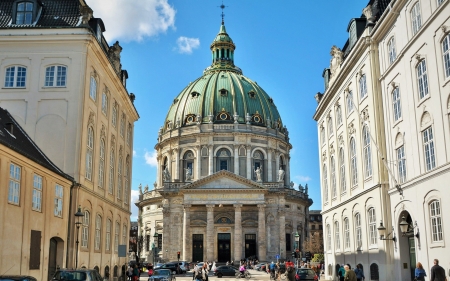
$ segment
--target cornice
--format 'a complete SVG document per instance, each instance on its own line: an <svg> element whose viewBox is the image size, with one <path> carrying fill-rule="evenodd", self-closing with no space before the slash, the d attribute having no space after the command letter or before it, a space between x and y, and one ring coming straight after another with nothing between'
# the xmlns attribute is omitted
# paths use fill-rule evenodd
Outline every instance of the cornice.
<svg viewBox="0 0 450 281"><path fill-rule="evenodd" d="M125 209L120 205L103 197L99 194L92 190L88 188L84 185L83 184L79 184L79 188L85 192L102 201L108 204L113 208L111 209L116 209L123 212L127 213L130 215L132 214L130 210Z"/></svg>

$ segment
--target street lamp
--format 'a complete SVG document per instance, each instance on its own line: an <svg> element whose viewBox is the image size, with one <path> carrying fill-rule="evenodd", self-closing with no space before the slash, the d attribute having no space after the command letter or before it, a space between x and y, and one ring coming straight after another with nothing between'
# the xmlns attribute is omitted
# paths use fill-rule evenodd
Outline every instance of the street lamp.
<svg viewBox="0 0 450 281"><path fill-rule="evenodd" d="M78 266L78 250L79 242L78 238L79 234L79 229L82 223L81 221L81 217L84 217L84 213L81 211L81 207L79 204L77 212L74 214L76 218L76 222L75 223L77 231L76 236L76 257L75 268L79 267Z"/></svg>
<svg viewBox="0 0 450 281"><path fill-rule="evenodd" d="M158 238L159 236L155 229L155 232L153 236L154 238L153 246L154 260L154 264L156 261L157 255L156 251L158 248L159 247L158 242Z"/></svg>
<svg viewBox="0 0 450 281"><path fill-rule="evenodd" d="M298 261L299 245L300 235L298 234L298 230L295 235L295 239L296 247L295 246L296 257L297 269L298 267Z"/></svg>
<svg viewBox="0 0 450 281"><path fill-rule="evenodd" d="M394 241L395 244L396 240L396 236L395 238L394 228L392 228L392 232L387 235L386 237L389 237L392 233L393 235L393 237L391 238L385 238L385 235L386 229L383 225L383 223L381 220L380 225L377 229L380 235L380 240L390 240Z"/></svg>
<svg viewBox="0 0 450 281"><path fill-rule="evenodd" d="M136 260L136 264L139 264L140 256L141 251L142 253L143 241L143 236L141 231L141 235L138 235L137 239L136 243L137 241L137 245Z"/></svg>

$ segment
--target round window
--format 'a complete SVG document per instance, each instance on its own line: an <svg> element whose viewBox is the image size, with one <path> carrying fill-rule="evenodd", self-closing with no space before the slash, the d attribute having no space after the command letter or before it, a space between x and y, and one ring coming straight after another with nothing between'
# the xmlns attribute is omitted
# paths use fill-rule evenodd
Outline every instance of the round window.
<svg viewBox="0 0 450 281"><path fill-rule="evenodd" d="M255 122L258 123L261 121L260 117L259 116L255 116L254 119Z"/></svg>
<svg viewBox="0 0 450 281"><path fill-rule="evenodd" d="M222 120L226 120L228 116L226 115L228 114L223 113L219 115L219 118Z"/></svg>
<svg viewBox="0 0 450 281"><path fill-rule="evenodd" d="M193 116L188 116L187 118L187 122L190 123L194 121L194 120Z"/></svg>

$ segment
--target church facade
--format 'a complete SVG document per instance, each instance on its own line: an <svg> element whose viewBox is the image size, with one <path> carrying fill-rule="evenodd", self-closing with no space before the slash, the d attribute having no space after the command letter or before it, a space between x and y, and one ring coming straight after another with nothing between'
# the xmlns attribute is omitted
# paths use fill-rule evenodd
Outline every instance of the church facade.
<svg viewBox="0 0 450 281"><path fill-rule="evenodd" d="M202 76L187 86L173 101L163 126L160 130L156 146L158 163L157 179L151 192L147 186L141 193L137 205L139 209L139 235L143 236L143 247L140 258L148 261L163 260L176 260L178 251L182 260L193 261L235 261L247 257L257 257L262 260L291 257L291 252L299 248L307 232L308 209L312 202L308 195L307 187L294 190L290 178L290 149L289 136L272 98L255 82L243 75L242 70L234 65L234 54L235 46L222 23L219 33L211 44L212 65L205 70ZM298 233L300 242L294 241Z"/></svg>

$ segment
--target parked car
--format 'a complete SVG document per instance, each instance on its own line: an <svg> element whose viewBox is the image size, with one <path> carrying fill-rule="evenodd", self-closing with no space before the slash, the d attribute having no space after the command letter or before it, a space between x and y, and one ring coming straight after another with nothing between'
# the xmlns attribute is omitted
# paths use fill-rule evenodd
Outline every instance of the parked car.
<svg viewBox="0 0 450 281"><path fill-rule="evenodd" d="M223 276L232 276L234 277L237 272L239 272L238 268L237 268L233 266L229 266L223 265L225 266L218 266L214 272L213 274L219 278L220 278Z"/></svg>
<svg viewBox="0 0 450 281"><path fill-rule="evenodd" d="M168 269L157 269L159 270L155 270L153 275L150 277L149 277L148 281L176 281L175 274L175 273Z"/></svg>
<svg viewBox="0 0 450 281"><path fill-rule="evenodd" d="M52 281L56 280L73 281L103 281L103 279L97 271L98 270L92 269L58 269L55 273L52 279Z"/></svg>
<svg viewBox="0 0 450 281"><path fill-rule="evenodd" d="M169 262L164 264L160 267L157 269L167 269L172 271L170 272L174 272L177 273L178 263L176 262Z"/></svg>
<svg viewBox="0 0 450 281"><path fill-rule="evenodd" d="M255 270L260 271L265 271L266 269L266 263L260 263L254 266L254 268Z"/></svg>
<svg viewBox="0 0 450 281"><path fill-rule="evenodd" d="M179 265L182 272L183 273L185 273L190 270L190 266L188 262L184 261L179 261L178 264ZM178 263L176 262L170 262L173 263Z"/></svg>
<svg viewBox="0 0 450 281"><path fill-rule="evenodd" d="M37 281L37 279L35 277L22 275L3 275L1 276L0 277L0 281Z"/></svg>
<svg viewBox="0 0 450 281"><path fill-rule="evenodd" d="M314 280L314 278L316 274L312 269L306 268L299 268L296 273L300 276L300 280Z"/></svg>

